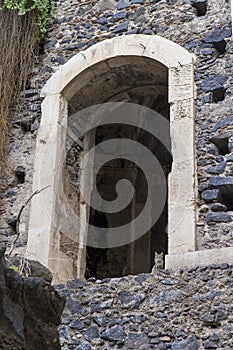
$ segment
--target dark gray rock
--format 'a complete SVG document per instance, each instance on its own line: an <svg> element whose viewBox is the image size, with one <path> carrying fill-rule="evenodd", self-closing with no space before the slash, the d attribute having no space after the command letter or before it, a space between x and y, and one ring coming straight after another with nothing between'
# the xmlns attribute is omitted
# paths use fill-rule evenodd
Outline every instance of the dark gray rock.
<svg viewBox="0 0 233 350"><path fill-rule="evenodd" d="M171 278L167 278L161 281L161 283L165 285L171 285L175 284L175 281L170 279Z"/></svg>
<svg viewBox="0 0 233 350"><path fill-rule="evenodd" d="M106 330L101 333L101 338L106 339L110 341L114 341L121 342L123 340L126 335L126 334L122 326L117 326L119 325L112 327Z"/></svg>
<svg viewBox="0 0 233 350"><path fill-rule="evenodd" d="M106 322L106 318L102 316L95 316L94 318L93 316L93 321L101 327L104 327Z"/></svg>
<svg viewBox="0 0 233 350"><path fill-rule="evenodd" d="M215 213L208 212L206 216L206 221L208 224L212 222L231 222L232 220L231 216L230 214L221 212Z"/></svg>
<svg viewBox="0 0 233 350"><path fill-rule="evenodd" d="M209 179L210 186L214 188L220 188L224 186L233 186L233 177L230 176L226 177L214 176Z"/></svg>
<svg viewBox="0 0 233 350"><path fill-rule="evenodd" d="M212 190L206 190L201 193L201 197L206 203L210 203L215 200L219 200L220 198L220 191L218 189L214 189Z"/></svg>
<svg viewBox="0 0 233 350"><path fill-rule="evenodd" d="M130 7L130 4L129 0L120 0L119 2L118 0L117 6L116 6L118 10L124 9Z"/></svg>
<svg viewBox="0 0 233 350"><path fill-rule="evenodd" d="M217 189L219 189L221 192L224 203L228 209L229 210L233 210L233 199L232 201L233 195L233 177L231 176L226 177L214 176L216 177L211 177L209 180L210 187Z"/></svg>
<svg viewBox="0 0 233 350"><path fill-rule="evenodd" d="M217 345L213 342L209 340L205 340L204 342L203 340L203 345L205 349L213 349L217 348Z"/></svg>
<svg viewBox="0 0 233 350"><path fill-rule="evenodd" d="M13 189L9 188L11 189L9 189L2 194L1 197L3 198L15 196L17 194L17 190Z"/></svg>
<svg viewBox="0 0 233 350"><path fill-rule="evenodd" d="M228 313L224 310L220 309L218 310L217 311L217 312L215 316L215 320L218 322L224 320L226 320L228 317Z"/></svg>
<svg viewBox="0 0 233 350"><path fill-rule="evenodd" d="M70 334L68 326L64 325L61 325L59 328L59 337L62 342L65 341L70 342L68 341L72 341L71 340Z"/></svg>
<svg viewBox="0 0 233 350"><path fill-rule="evenodd" d="M223 127L229 126L233 126L233 116L231 116L233 115L229 116L226 118L219 120L215 125L213 129L214 132Z"/></svg>
<svg viewBox="0 0 233 350"><path fill-rule="evenodd" d="M108 21L107 17L101 17L103 18L99 18L97 22L100 24L104 25L108 23Z"/></svg>
<svg viewBox="0 0 233 350"><path fill-rule="evenodd" d="M211 301L220 296L221 296L221 294L218 290L214 289L206 293L200 294L202 293L198 294L193 295L193 296L192 300L195 301Z"/></svg>
<svg viewBox="0 0 233 350"><path fill-rule="evenodd" d="M221 28L213 30L213 31L204 38L204 42L209 43L219 42L225 39L226 38L231 36L231 28L229 27L224 27L226 28Z"/></svg>
<svg viewBox="0 0 233 350"><path fill-rule="evenodd" d="M77 319L77 320L72 321L69 325L69 327L74 329L81 330L85 327L83 323L82 321L81 323L81 321Z"/></svg>
<svg viewBox="0 0 233 350"><path fill-rule="evenodd" d="M123 23L118 26L114 29L114 33L118 34L124 32L126 32L128 29L128 21L127 21Z"/></svg>
<svg viewBox="0 0 233 350"><path fill-rule="evenodd" d="M83 314L87 313L85 311L86 309L82 306L78 300L75 300L70 297L68 299L67 297L66 304L66 310L68 310L71 315L76 314Z"/></svg>
<svg viewBox="0 0 233 350"><path fill-rule="evenodd" d="M144 300L145 296L144 294L134 294L128 291L121 291L120 294L120 299L122 306L126 308L133 309L138 308L141 302Z"/></svg>
<svg viewBox="0 0 233 350"><path fill-rule="evenodd" d="M39 122L40 121L36 120L32 123L31 127L31 131L32 133L37 130L39 129Z"/></svg>
<svg viewBox="0 0 233 350"><path fill-rule="evenodd" d="M198 189L200 193L203 192L203 191L208 189L208 183L206 182L201 183L198 187Z"/></svg>
<svg viewBox="0 0 233 350"><path fill-rule="evenodd" d="M0 229L0 237L1 235L4 236L10 236L12 232L10 229Z"/></svg>
<svg viewBox="0 0 233 350"><path fill-rule="evenodd" d="M202 85L202 90L206 92L211 91L213 91L220 88L224 88L223 87L228 78L226 75L217 75L215 76L209 77L203 80Z"/></svg>
<svg viewBox="0 0 233 350"><path fill-rule="evenodd" d="M90 327L85 331L84 336L86 340L91 341L96 338L99 338L99 330L97 326L94 326Z"/></svg>
<svg viewBox="0 0 233 350"><path fill-rule="evenodd" d="M86 284L87 286L87 282L84 281L79 279L76 279L68 281L66 287L69 289L79 289L77 288L82 289Z"/></svg>
<svg viewBox="0 0 233 350"><path fill-rule="evenodd" d="M200 320L206 324L211 324L215 322L215 316L213 314L209 314L207 313L202 315L201 314Z"/></svg>
<svg viewBox="0 0 233 350"><path fill-rule="evenodd" d="M210 337L209 338L210 341L217 342L219 341L219 338L217 334L216 333L212 333Z"/></svg>
<svg viewBox="0 0 233 350"><path fill-rule="evenodd" d="M74 349L76 350L92 350L92 347L89 345L91 344L89 344L85 342L86 343L83 343L79 346Z"/></svg>
<svg viewBox="0 0 233 350"><path fill-rule="evenodd" d="M27 89L29 90L25 90L22 94L22 96L24 96L26 98L31 97L37 95L38 95L38 90L34 89Z"/></svg>
<svg viewBox="0 0 233 350"><path fill-rule="evenodd" d="M224 205L220 203L213 203L212 205L211 203L210 209L215 212L222 212L227 211L227 207Z"/></svg>
<svg viewBox="0 0 233 350"><path fill-rule="evenodd" d="M141 34L151 35L155 33L150 29L148 28L145 28L141 30Z"/></svg>
<svg viewBox="0 0 233 350"><path fill-rule="evenodd" d="M183 301L185 297L181 290L177 289L166 289L162 291L159 294L150 300L150 306L159 305L159 304L175 302L181 302Z"/></svg>
<svg viewBox="0 0 233 350"><path fill-rule="evenodd" d="M156 345L160 343L161 342L160 338L152 338L150 342L151 344Z"/></svg>
<svg viewBox="0 0 233 350"><path fill-rule="evenodd" d="M132 0L131 3L132 4L144 4L145 0Z"/></svg>
<svg viewBox="0 0 233 350"><path fill-rule="evenodd" d="M220 269L223 270L230 268L228 267L230 266L226 263L220 263L219 266Z"/></svg>
<svg viewBox="0 0 233 350"><path fill-rule="evenodd" d="M150 276L150 274L140 273L142 274L138 274L135 278L136 281L140 284L141 284L147 280Z"/></svg>
<svg viewBox="0 0 233 350"><path fill-rule="evenodd" d="M206 172L210 174L214 174L218 175L224 173L226 165L226 163L227 162L223 161L218 164L219 165L209 167L206 171Z"/></svg>
<svg viewBox="0 0 233 350"><path fill-rule="evenodd" d="M125 19L127 17L127 13L126 11L122 11L120 12L119 12L112 16L112 20L115 22L121 20L121 19Z"/></svg>
<svg viewBox="0 0 233 350"><path fill-rule="evenodd" d="M92 350L92 346L91 348L90 344L86 343L82 343L81 345L75 348L75 350Z"/></svg>
<svg viewBox="0 0 233 350"><path fill-rule="evenodd" d="M171 349L172 350L198 350L200 345L195 335L192 336L184 340L178 341L176 341L172 342Z"/></svg>
<svg viewBox="0 0 233 350"><path fill-rule="evenodd" d="M36 349L41 350L59 350L60 346L57 328L61 320L61 315L65 302L63 298L59 296L55 290L51 285L41 278L29 277L21 277L17 272L12 269L7 267L4 258L5 247L1 245L0 250L0 316L0 348L3 350L17 349L15 350L34 350L36 345Z"/></svg>
<svg viewBox="0 0 233 350"><path fill-rule="evenodd" d="M233 177L219 177L215 176L217 177L212 177L209 179L209 183L211 187L216 188L220 188L226 186L233 186Z"/></svg>
<svg viewBox="0 0 233 350"><path fill-rule="evenodd" d="M202 102L205 103L212 103L213 101L213 96L212 92L207 92L209 93L205 93L202 98Z"/></svg>
<svg viewBox="0 0 233 350"><path fill-rule="evenodd" d="M149 345L150 341L149 337L145 334L139 333L134 333L132 332L128 334L128 335L125 339L124 343L127 349L136 349L139 347L148 343Z"/></svg>
<svg viewBox="0 0 233 350"><path fill-rule="evenodd" d="M107 306L107 305L101 302L97 301L93 302L91 302L90 307L91 307L91 311L92 313L95 312L101 312L108 307Z"/></svg>

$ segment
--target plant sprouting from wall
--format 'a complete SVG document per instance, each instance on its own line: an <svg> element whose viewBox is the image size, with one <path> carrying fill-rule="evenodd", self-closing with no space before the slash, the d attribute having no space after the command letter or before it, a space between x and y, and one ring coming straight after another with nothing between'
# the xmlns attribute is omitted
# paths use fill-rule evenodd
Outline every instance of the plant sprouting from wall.
<svg viewBox="0 0 233 350"><path fill-rule="evenodd" d="M33 12L34 17L36 13L36 25L39 27L40 31L40 36L43 37L46 31L46 25L51 16L54 14L55 2L54 0L2 0L2 5L0 9L5 9L17 11L17 12L19 16L23 16L29 12Z"/></svg>

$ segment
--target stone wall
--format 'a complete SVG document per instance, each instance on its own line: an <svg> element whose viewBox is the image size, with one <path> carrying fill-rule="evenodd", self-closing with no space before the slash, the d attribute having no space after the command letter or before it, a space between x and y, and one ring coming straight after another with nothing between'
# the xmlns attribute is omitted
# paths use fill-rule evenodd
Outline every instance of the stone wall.
<svg viewBox="0 0 233 350"><path fill-rule="evenodd" d="M77 279L68 282L66 286L57 284L56 288L67 300L63 315L62 324L59 328L60 339L63 350L120 349L138 349L142 350L155 349L187 350L208 349L229 350L233 348L233 319L232 306L233 300L232 291L233 278L232 267L225 264L213 264L212 266L175 272L158 270L155 274L143 274L114 279L83 281Z"/></svg>
<svg viewBox="0 0 233 350"><path fill-rule="evenodd" d="M7 241L14 233L15 218L21 206L30 197L35 149L35 140L40 120L40 108L41 100L39 96L41 88L55 71L70 58L77 53L100 41L119 35L126 35L132 33L155 34L160 35L177 43L196 55L195 80L197 88L196 115L196 135L198 175L200 195L197 205L199 209L198 234L198 249L233 246L232 214L233 206L231 197L233 184L231 128L233 124L231 103L232 99L232 54L230 6L229 2L221 0L209 1L173 0L175 1L155 0L148 1L142 0L130 0L68 1L57 1L56 18L50 22L47 36L44 41L44 47L36 63L31 80L25 93L26 98L12 114L9 137L6 173L1 185L2 199L0 234L0 241ZM17 244L19 252L24 253L27 239L28 217L29 207L23 213L20 227L21 237Z"/></svg>

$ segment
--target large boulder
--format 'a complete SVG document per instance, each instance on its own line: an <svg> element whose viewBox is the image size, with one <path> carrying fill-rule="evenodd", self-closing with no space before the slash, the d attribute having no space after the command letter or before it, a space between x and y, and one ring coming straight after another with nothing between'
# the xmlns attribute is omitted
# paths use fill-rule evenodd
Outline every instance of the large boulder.
<svg viewBox="0 0 233 350"><path fill-rule="evenodd" d="M61 321L61 315L64 307L65 301L54 289L51 285L42 278L38 277L23 277L11 268L7 267L4 256L5 250L5 246L0 246L0 349L3 350L59 350L60 346L57 328Z"/></svg>

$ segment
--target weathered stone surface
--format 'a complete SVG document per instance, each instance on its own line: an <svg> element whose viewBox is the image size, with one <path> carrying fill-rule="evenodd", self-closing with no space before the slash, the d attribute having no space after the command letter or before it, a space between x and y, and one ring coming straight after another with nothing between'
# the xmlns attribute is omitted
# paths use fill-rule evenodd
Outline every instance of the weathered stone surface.
<svg viewBox="0 0 233 350"><path fill-rule="evenodd" d="M227 186L233 186L233 177L229 177L231 176L227 177L211 177L209 180L210 186L214 188L221 188Z"/></svg>
<svg viewBox="0 0 233 350"><path fill-rule="evenodd" d="M101 333L101 337L110 341L114 341L121 342L126 334L121 326L115 326L111 328L110 328L105 331Z"/></svg>
<svg viewBox="0 0 233 350"><path fill-rule="evenodd" d="M213 129L214 132L223 127L232 126L233 126L233 116L228 116L227 118L221 119L216 123Z"/></svg>
<svg viewBox="0 0 233 350"><path fill-rule="evenodd" d="M207 266L190 268L189 270L171 271L157 271L153 274L147 274L143 284L138 281L137 276L129 276L124 278L124 284L118 283L112 279L96 282L88 282L83 286L71 287L67 289L63 286L58 286L59 293L64 296L68 291L74 303L79 302L86 311L86 315L74 315L70 304L66 304L63 315L63 324L60 328L60 337L63 350L71 348L75 344L78 349L91 349L96 347L102 349L114 348L137 349L146 350L151 348L159 349L170 348L175 350L200 349L216 344L217 348L227 349L233 328L228 328L232 317L232 307L233 297L229 290L233 285L232 272L233 266L225 263L220 263ZM130 303L127 308L121 303L122 294L125 290L125 282L128 286L128 291L131 295L138 294L145 294L145 298L137 309L132 310ZM93 289L96 302L100 301L106 307L95 313L91 313L91 302L93 298ZM222 338L223 333L228 335Z"/></svg>
<svg viewBox="0 0 233 350"><path fill-rule="evenodd" d="M125 22L121 24L117 27L113 30L115 31L113 32L118 33L126 32L128 29L128 21Z"/></svg>
<svg viewBox="0 0 233 350"><path fill-rule="evenodd" d="M226 75L216 75L218 76L209 77L203 80L202 85L202 90L205 91L213 91L223 87L228 78Z"/></svg>
<svg viewBox="0 0 233 350"><path fill-rule="evenodd" d="M207 223L216 222L231 222L232 220L231 215L227 213L223 212L225 213L218 212L220 213L214 213L208 212L206 216L206 219Z"/></svg>
<svg viewBox="0 0 233 350"><path fill-rule="evenodd" d="M199 348L199 343L196 337L197 336L193 336L189 338L188 339L179 341L174 341L176 342L172 343L171 350L198 350Z"/></svg>
<svg viewBox="0 0 233 350"><path fill-rule="evenodd" d="M4 253L5 249L2 245L0 248L0 278L1 282L0 287L0 348L3 350L22 350L26 349L31 350L38 349L59 350L60 346L58 335L57 328L61 320L61 315L64 305L64 299L58 295L51 285L41 278L35 277L21 277L17 272L12 269L7 267L4 260Z"/></svg>
<svg viewBox="0 0 233 350"><path fill-rule="evenodd" d="M130 7L130 2L127 0L120 0L117 4L117 9L120 10Z"/></svg>
<svg viewBox="0 0 233 350"><path fill-rule="evenodd" d="M129 333L127 337L125 339L125 344L126 348L131 349L135 349L139 347L141 350L141 346L145 346L148 342L149 344L149 339L147 335L142 333Z"/></svg>
<svg viewBox="0 0 233 350"><path fill-rule="evenodd" d="M214 174L218 175L224 173L225 167L226 167L226 163L227 162L223 161L218 164L218 165L207 168L206 172L210 174Z"/></svg>
<svg viewBox="0 0 233 350"><path fill-rule="evenodd" d="M86 340L91 341L96 338L99 338L99 332L97 327L95 326L91 326L93 327L89 327L85 332L84 336Z"/></svg>
<svg viewBox="0 0 233 350"><path fill-rule="evenodd" d="M224 28L216 29L214 30L204 38L204 41L207 43L219 42L225 39L226 38L231 36L231 29L230 27L226 27Z"/></svg>
<svg viewBox="0 0 233 350"><path fill-rule="evenodd" d="M220 203L213 203L212 205L211 203L210 209L215 212L222 212L227 211L227 207L224 205Z"/></svg>
<svg viewBox="0 0 233 350"><path fill-rule="evenodd" d="M134 294L128 291L124 291L120 292L120 298L122 306L125 307L132 309L138 308L139 304L142 302L145 297L145 295L143 294Z"/></svg>
<svg viewBox="0 0 233 350"><path fill-rule="evenodd" d="M220 191L217 189L213 189L215 190L206 190L201 193L201 197L206 203L210 203L215 200L219 200L220 198Z"/></svg>

